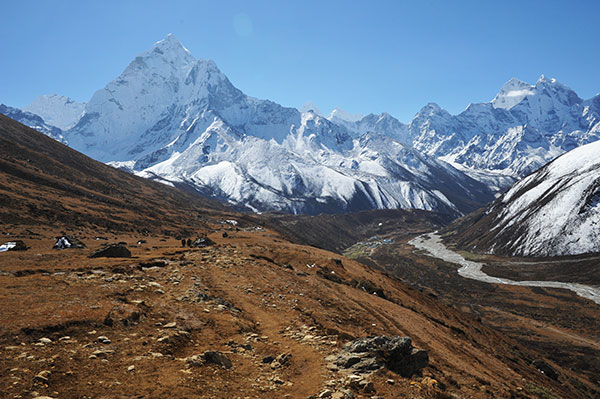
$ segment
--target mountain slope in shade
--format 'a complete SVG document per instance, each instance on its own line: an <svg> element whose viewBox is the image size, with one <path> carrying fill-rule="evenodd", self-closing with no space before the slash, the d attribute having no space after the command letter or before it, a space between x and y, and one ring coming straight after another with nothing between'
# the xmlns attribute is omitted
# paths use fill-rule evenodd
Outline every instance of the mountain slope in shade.
<svg viewBox="0 0 600 399"><path fill-rule="evenodd" d="M43 95L38 97L30 104L22 110L41 116L46 123L57 127L63 130L67 130L73 126L81 117L84 110L85 104L76 102L69 98L61 95L52 94L50 95Z"/></svg>
<svg viewBox="0 0 600 399"><path fill-rule="evenodd" d="M235 87L211 60L196 59L170 34L149 50L136 57L119 77L97 92L87 104L82 119L66 134L70 145L96 159L126 168L145 177L157 178L188 186L240 207L256 211L277 210L295 213L345 212L387 208L413 208L438 211L456 215L472 210L493 198L490 190L447 164L417 153L408 146L397 143L407 129L388 115L370 116L351 128L334 123L311 110L304 112L247 96ZM374 139L369 134L387 131L389 125L399 132ZM381 140L388 140L386 151L373 150Z"/></svg>
<svg viewBox="0 0 600 399"><path fill-rule="evenodd" d="M0 187L0 218L4 224L14 223L83 226L95 226L108 228L114 231L163 231L183 229L192 221L202 225L201 219L204 215L227 210L219 203L123 172L93 160L54 140L5 116L0 114L0 178L3 183Z"/></svg>
<svg viewBox="0 0 600 399"><path fill-rule="evenodd" d="M600 142L595 142L575 149L559 157L534 173L521 180L487 209L466 217L458 222L458 230L463 232L457 234L459 245L496 254L524 256L543 256L572 255L600 252L600 156Z"/></svg>

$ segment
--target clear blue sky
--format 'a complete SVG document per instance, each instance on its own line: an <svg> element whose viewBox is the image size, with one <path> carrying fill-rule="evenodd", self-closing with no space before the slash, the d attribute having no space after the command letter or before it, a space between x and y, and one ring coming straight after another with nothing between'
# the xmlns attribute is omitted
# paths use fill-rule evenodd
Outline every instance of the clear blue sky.
<svg viewBox="0 0 600 399"><path fill-rule="evenodd" d="M471 103L491 100L504 82L513 77L534 83L542 73L557 79L572 88L584 99L600 93L600 1L485 1L440 0L388 1L164 1L42 1L3 1L0 29L2 56L0 60L0 103L22 108L40 94L58 93L86 102L95 91L119 75L134 57L171 32L198 58L212 58L235 85L249 95L297 107L310 100L327 112L337 105L353 113L388 112L407 123L426 102L435 102L455 114Z"/></svg>

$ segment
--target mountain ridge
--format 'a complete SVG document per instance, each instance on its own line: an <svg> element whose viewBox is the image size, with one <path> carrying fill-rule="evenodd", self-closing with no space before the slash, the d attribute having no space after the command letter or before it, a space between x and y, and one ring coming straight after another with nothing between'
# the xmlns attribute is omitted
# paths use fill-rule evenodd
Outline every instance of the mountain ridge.
<svg viewBox="0 0 600 399"><path fill-rule="evenodd" d="M120 76L95 93L86 105L82 119L62 134L69 145L97 159L142 175L189 186L222 199L230 204L256 211L278 210L296 213L345 212L373 209L404 207L464 214L491 200L492 196L566 151L600 138L600 95L584 101L573 91L555 80L542 76L534 86L514 78L509 80L491 102L471 104L459 115L452 115L435 103L429 103L420 110L409 124L402 123L388 113L366 115L361 118L336 109L326 118L312 102L304 107L303 111L248 96L236 88L211 60L196 59L173 35L169 35L148 50L136 56ZM419 161L422 171L435 164L435 169L458 179L457 184L440 193L422 186L423 173L406 173L405 165ZM377 134L407 146L406 150L383 158L369 147L375 141L362 138ZM473 205L465 208L446 201L449 196L462 196ZM249 155L262 167L249 167ZM405 182L403 188L394 189L392 181ZM467 186L477 186L473 192L463 189ZM410 147L426 157L409 152Z"/></svg>
<svg viewBox="0 0 600 399"><path fill-rule="evenodd" d="M92 96L80 121L64 134L72 147L104 162L115 162L115 166L127 165L135 173L197 188L233 205L255 211L278 210L296 213L345 212L399 207L441 211L457 215L471 210L491 199L493 195L487 188L446 164L420 155L408 147L397 146L395 151L384 156L369 148L383 139L359 140L374 128L351 130L310 111L302 113L267 100L260 100L246 95L236 88L211 60L196 59L171 35L136 57L118 77ZM431 184L433 174L443 175L444 188L438 189ZM373 121L374 126L391 120L388 115ZM461 198L454 203L448 197ZM465 192L457 196L454 191Z"/></svg>

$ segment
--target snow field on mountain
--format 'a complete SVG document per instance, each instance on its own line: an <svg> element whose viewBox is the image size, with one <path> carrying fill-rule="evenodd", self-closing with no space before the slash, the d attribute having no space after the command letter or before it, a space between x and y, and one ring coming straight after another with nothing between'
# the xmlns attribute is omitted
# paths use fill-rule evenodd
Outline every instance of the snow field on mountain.
<svg viewBox="0 0 600 399"><path fill-rule="evenodd" d="M541 169L513 186L501 199L501 210L495 222L494 229L501 227L507 229L514 225L524 226L524 231L512 245L516 254L523 255L543 254L552 255L573 254L591 252L600 252L600 141L577 148L558 158Z"/></svg>
<svg viewBox="0 0 600 399"><path fill-rule="evenodd" d="M307 104L302 111L248 96L236 88L211 60L196 59L172 34L135 57L120 76L95 93L87 104L77 104L63 96L43 96L34 102L37 111L63 126L74 125L63 132L30 114L13 114L22 121L66 142L72 147L98 160L160 180L186 184L242 207L254 210L280 210L294 212L347 212L378 208L410 208L427 209L459 215L486 203L517 179L531 173L560 154L600 138L600 95L588 100L581 100L575 92L555 80L543 76L533 85L514 79L508 81L490 103L470 104L461 114L451 115L435 103L426 104L408 125L387 114L352 115L338 108L325 118L314 104ZM73 116L82 105L85 109L75 124Z"/></svg>

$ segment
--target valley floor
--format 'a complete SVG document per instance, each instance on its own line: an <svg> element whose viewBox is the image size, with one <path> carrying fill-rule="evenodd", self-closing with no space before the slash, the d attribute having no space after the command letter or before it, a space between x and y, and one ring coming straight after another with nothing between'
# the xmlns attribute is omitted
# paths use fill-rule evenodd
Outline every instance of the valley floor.
<svg viewBox="0 0 600 399"><path fill-rule="evenodd" d="M373 260L384 260L384 249L407 260L404 276L414 289L391 276L330 252L287 242L275 233L256 226L240 224L240 229L214 224L206 232L217 244L203 248L183 248L175 237L123 234L85 230L75 231L89 249L51 250L57 232L45 227L4 226L4 239L24 239L30 250L0 253L0 390L5 398L32 398L43 396L58 398L304 398L312 397L399 398L593 398L592 365L587 364L587 378L549 361L559 375L558 382L531 366L551 334L563 344L566 354L590 350L580 361L595 362L596 309L567 293L540 292L518 287L507 290L463 282L455 287L424 287L428 275L441 274L438 284L452 285L452 267L425 257L417 257L405 243L398 246L383 245L375 249ZM344 343L355 338L376 335L410 335L415 346L429 351L429 366L407 379L385 369L366 377L371 387L353 385L347 373L331 367L327 357L338 352ZM107 242L127 242L132 258L87 258L90 252ZM576 307L571 325L566 319L550 320L549 315L567 306ZM533 335L525 343L534 342L534 352L511 338L518 328ZM510 303L499 305L500 294L512 294ZM449 295L456 295L456 306L443 305ZM540 305L541 318L526 312ZM541 307L550 295L556 301ZM220 352L207 361L206 352ZM502 328L502 321L515 319ZM415 264L424 271L415 273ZM498 333L491 325L507 333ZM402 276L400 268L392 271Z"/></svg>
<svg viewBox="0 0 600 399"><path fill-rule="evenodd" d="M528 287L558 289L571 291L584 298L593 301L600 306L600 288L594 286L571 282L547 280L514 280L490 275L483 271L484 263L472 260L467 260L457 252L448 248L442 241L442 237L436 232L419 236L410 241L409 244L429 255L450 263L461 265L457 272L462 277L492 284L508 285ZM517 272L519 267L525 267L528 262L523 261L519 262L508 262L515 267L516 265ZM545 262L535 262L534 260L533 264L543 266ZM557 262L565 264L568 261L564 260Z"/></svg>

